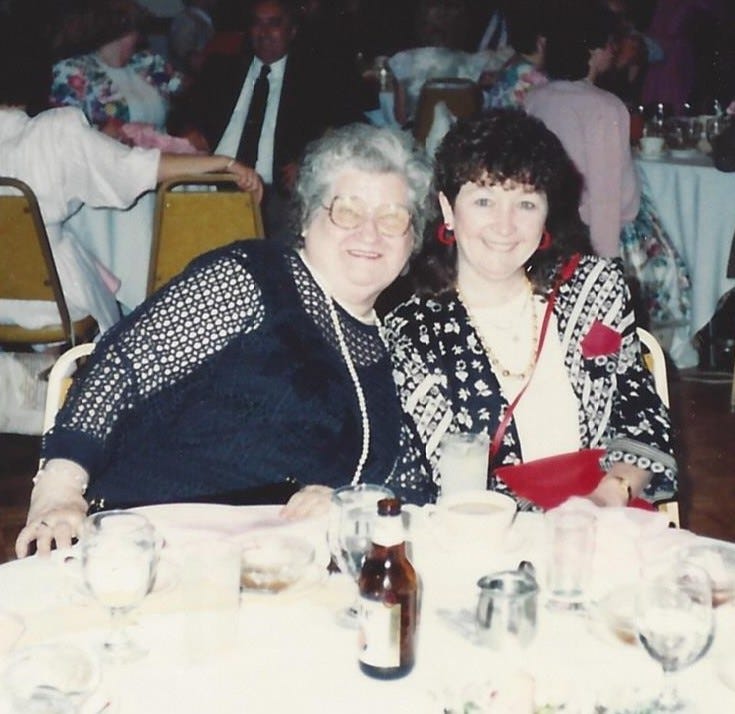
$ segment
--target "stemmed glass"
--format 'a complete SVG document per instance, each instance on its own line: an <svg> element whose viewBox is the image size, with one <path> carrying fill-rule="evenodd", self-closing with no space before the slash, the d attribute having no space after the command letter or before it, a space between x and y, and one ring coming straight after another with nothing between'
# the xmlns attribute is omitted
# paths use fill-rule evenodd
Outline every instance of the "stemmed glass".
<svg viewBox="0 0 735 714"><path fill-rule="evenodd" d="M154 581L157 560L155 532L153 526L143 515L127 511L110 510L97 513L88 518L82 540L82 564L85 583L88 590L98 601L109 609L113 626L103 645L103 653L106 658L116 661L130 661L143 656L147 651L130 639L126 625L126 615L141 603L152 587Z"/></svg>
<svg viewBox="0 0 735 714"><path fill-rule="evenodd" d="M370 484L360 484L353 486L346 486L338 489L332 494L328 538L330 551L342 573L349 576L357 582L365 556L371 545L373 524L377 510L377 503L380 499L393 497L393 493L386 487ZM351 627L357 627L357 607L353 604L341 613L338 619L341 624Z"/></svg>
<svg viewBox="0 0 735 714"><path fill-rule="evenodd" d="M644 581L638 594L637 603L637 628L638 636L648 654L661 664L664 674L664 686L655 704L658 711L673 712L686 710L686 704L679 694L673 681L673 674L699 660L710 647L714 634L714 621L710 578L704 570L690 563L681 563Z"/></svg>

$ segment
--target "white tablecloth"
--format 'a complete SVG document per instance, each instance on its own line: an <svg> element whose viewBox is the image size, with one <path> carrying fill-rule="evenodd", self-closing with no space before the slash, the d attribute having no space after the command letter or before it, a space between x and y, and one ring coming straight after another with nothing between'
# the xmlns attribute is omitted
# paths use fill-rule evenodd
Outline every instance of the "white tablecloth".
<svg viewBox="0 0 735 714"><path fill-rule="evenodd" d="M132 664L106 667L99 690L82 710L84 714L95 714L109 701L105 714L269 712L436 713L466 685L490 679L501 684L519 668L535 677L538 704L568 702L563 714L592 714L592 699L650 695L656 691L661 681L658 666L640 648L604 635L583 617L549 613L540 603L538 633L533 643L516 658L476 645L463 632L475 602L475 580L484 573L516 566L521 558L534 559L543 583L546 539L542 516L531 514L520 515L503 545L469 558L468 551L448 550L429 529L414 531L415 563L424 585L416 668L407 678L390 682L371 680L357 669L357 632L336 625L334 613L352 599L351 583L342 576L318 576L292 591L274 595L244 595L230 630L229 646L203 654L194 643L203 633L192 628L203 613L177 612L171 602L186 577L166 571L166 564L192 542L229 538L253 529L286 528L312 539L324 561L324 520L286 526L276 525L274 507L197 506L149 508L148 514L167 540L162 553L162 581L139 609L136 637L151 650L146 658ZM100 641L106 614L83 592L78 564L56 554L49 559L31 558L0 566L0 608L15 611L25 619L27 628L18 646L56 639L89 645ZM600 523L595 576L597 595L607 586L637 580L636 558L629 549L670 554L695 537L688 533L668 531L658 514L612 512ZM735 712L735 694L718 675L719 664L731 656L728 631L718 632L712 653L678 676L681 689L698 703L701 714ZM735 606L721 606L719 615L731 628Z"/></svg>
<svg viewBox="0 0 735 714"><path fill-rule="evenodd" d="M709 157L700 154L690 159L673 159L669 157L653 159L637 158L636 163L637 169L648 184L663 225L690 271L692 283L692 309L690 331L692 336L711 319L718 300L726 291L735 286L735 280L726 278L726 268L735 229L735 173L723 173L714 168Z"/></svg>
<svg viewBox="0 0 735 714"><path fill-rule="evenodd" d="M65 226L74 233L84 246L122 282L116 296L126 312L132 310L145 299L153 231L153 219L155 204L155 192L149 192L142 195L132 207L126 210L83 207L66 222Z"/></svg>

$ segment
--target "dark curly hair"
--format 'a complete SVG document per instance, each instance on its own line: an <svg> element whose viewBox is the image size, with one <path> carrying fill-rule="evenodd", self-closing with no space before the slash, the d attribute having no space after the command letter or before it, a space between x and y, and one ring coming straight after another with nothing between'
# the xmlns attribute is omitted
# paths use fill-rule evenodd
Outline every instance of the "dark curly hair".
<svg viewBox="0 0 735 714"><path fill-rule="evenodd" d="M537 290L544 291L548 288L559 260L575 253L592 253L588 230L580 218L578 210L583 180L558 138L539 120L518 109L494 109L479 118L458 121L445 136L436 153L435 190L445 195L452 207L462 186L469 182L490 185L512 183L530 187L535 191L545 194L548 204L546 228L554 238L548 250L536 251L527 265L529 277ZM420 294L435 294L454 288L457 276L457 245L447 246L439 242L434 234L429 234L413 264L414 287Z"/></svg>

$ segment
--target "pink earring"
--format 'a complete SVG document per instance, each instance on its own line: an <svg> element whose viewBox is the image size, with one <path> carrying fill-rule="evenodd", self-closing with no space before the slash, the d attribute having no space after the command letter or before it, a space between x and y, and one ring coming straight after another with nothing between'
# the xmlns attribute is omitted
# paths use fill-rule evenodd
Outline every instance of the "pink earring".
<svg viewBox="0 0 735 714"><path fill-rule="evenodd" d="M541 238L540 242L537 249L543 251L548 250L551 246L553 241L552 237L550 233L547 229L544 229Z"/></svg>
<svg viewBox="0 0 735 714"><path fill-rule="evenodd" d="M446 225L447 224L441 223L437 228L437 241L444 245L450 246L454 244L456 240L453 230Z"/></svg>

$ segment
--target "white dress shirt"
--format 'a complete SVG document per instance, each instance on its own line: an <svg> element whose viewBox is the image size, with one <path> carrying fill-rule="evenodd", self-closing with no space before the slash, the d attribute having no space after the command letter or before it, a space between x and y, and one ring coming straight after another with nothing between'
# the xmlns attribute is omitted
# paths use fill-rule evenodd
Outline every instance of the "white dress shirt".
<svg viewBox="0 0 735 714"><path fill-rule="evenodd" d="M271 69L269 76L269 91L265 114L258 147L258 156L255 169L267 185L273 183L274 136L287 57L287 55L270 65ZM251 63L240 94L229 122L219 143L214 153L235 157L237 151L252 97L255 83L260 73L263 62L255 56Z"/></svg>

